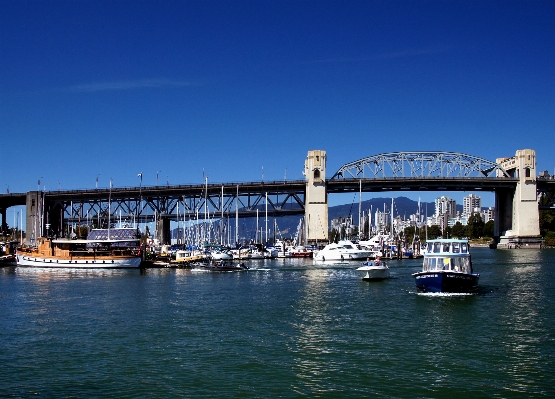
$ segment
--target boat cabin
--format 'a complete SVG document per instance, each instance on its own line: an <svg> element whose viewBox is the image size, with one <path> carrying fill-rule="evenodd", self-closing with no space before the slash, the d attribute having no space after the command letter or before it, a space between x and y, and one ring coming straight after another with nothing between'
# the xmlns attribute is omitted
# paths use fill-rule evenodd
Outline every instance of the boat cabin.
<svg viewBox="0 0 555 399"><path fill-rule="evenodd" d="M426 250L423 263L423 271L448 271L472 274L472 267L470 257L468 241L462 240L438 240L436 241L430 241L426 243Z"/></svg>

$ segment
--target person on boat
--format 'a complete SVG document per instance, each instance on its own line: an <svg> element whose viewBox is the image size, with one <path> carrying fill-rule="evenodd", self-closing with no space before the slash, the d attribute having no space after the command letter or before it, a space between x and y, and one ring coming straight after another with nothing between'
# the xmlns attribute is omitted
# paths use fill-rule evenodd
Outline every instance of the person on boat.
<svg viewBox="0 0 555 399"><path fill-rule="evenodd" d="M372 266L373 264L373 263L370 257L368 257L366 262L364 262L364 265L368 266Z"/></svg>
<svg viewBox="0 0 555 399"><path fill-rule="evenodd" d="M375 265L379 265L380 263L380 258L378 255L375 259Z"/></svg>

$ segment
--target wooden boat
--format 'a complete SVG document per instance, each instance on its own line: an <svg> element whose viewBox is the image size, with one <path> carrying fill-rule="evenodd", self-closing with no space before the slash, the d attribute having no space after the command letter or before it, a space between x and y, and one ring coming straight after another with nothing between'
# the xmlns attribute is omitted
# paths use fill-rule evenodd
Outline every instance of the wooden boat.
<svg viewBox="0 0 555 399"><path fill-rule="evenodd" d="M104 239L52 239L43 237L38 240L38 246L34 248L24 248L18 249L16 257L17 266L31 267L72 268L137 268L141 265L140 238Z"/></svg>

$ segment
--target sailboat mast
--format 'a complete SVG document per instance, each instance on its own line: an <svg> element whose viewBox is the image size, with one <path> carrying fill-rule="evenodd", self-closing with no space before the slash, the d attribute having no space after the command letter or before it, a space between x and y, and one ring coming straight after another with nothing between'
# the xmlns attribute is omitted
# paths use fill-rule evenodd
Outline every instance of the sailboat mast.
<svg viewBox="0 0 555 399"><path fill-rule="evenodd" d="M235 217L236 227L235 232L236 234L235 241L237 245L239 242L239 231L238 233L239 228L238 211L239 192L239 185L237 185L236 204L236 213Z"/></svg>
<svg viewBox="0 0 555 399"><path fill-rule="evenodd" d="M223 209L224 205L223 200L224 191L224 187L222 184L221 191L221 206L220 204L221 209L220 228L220 244L223 245L224 243L224 238L223 236L224 232L223 228L224 218L224 213Z"/></svg>
<svg viewBox="0 0 555 399"><path fill-rule="evenodd" d="M359 241L361 238L362 229L361 220L361 216L362 202L362 198L361 179L359 179L359 211L358 213L359 219L358 223L359 227Z"/></svg>
<svg viewBox="0 0 555 399"><path fill-rule="evenodd" d="M111 207L111 197L112 183L112 179L110 179L109 199L108 208L108 226L107 233L108 241L110 238L110 225Z"/></svg>

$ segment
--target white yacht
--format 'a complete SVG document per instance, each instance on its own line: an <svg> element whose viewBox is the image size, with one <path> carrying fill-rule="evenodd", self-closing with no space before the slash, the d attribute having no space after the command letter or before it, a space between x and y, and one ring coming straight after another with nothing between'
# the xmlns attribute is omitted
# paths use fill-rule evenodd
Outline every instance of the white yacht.
<svg viewBox="0 0 555 399"><path fill-rule="evenodd" d="M363 260L373 256L373 252L370 250L352 242L353 241L343 240L337 243L331 243L327 245L321 250L314 255L314 260L321 261Z"/></svg>

